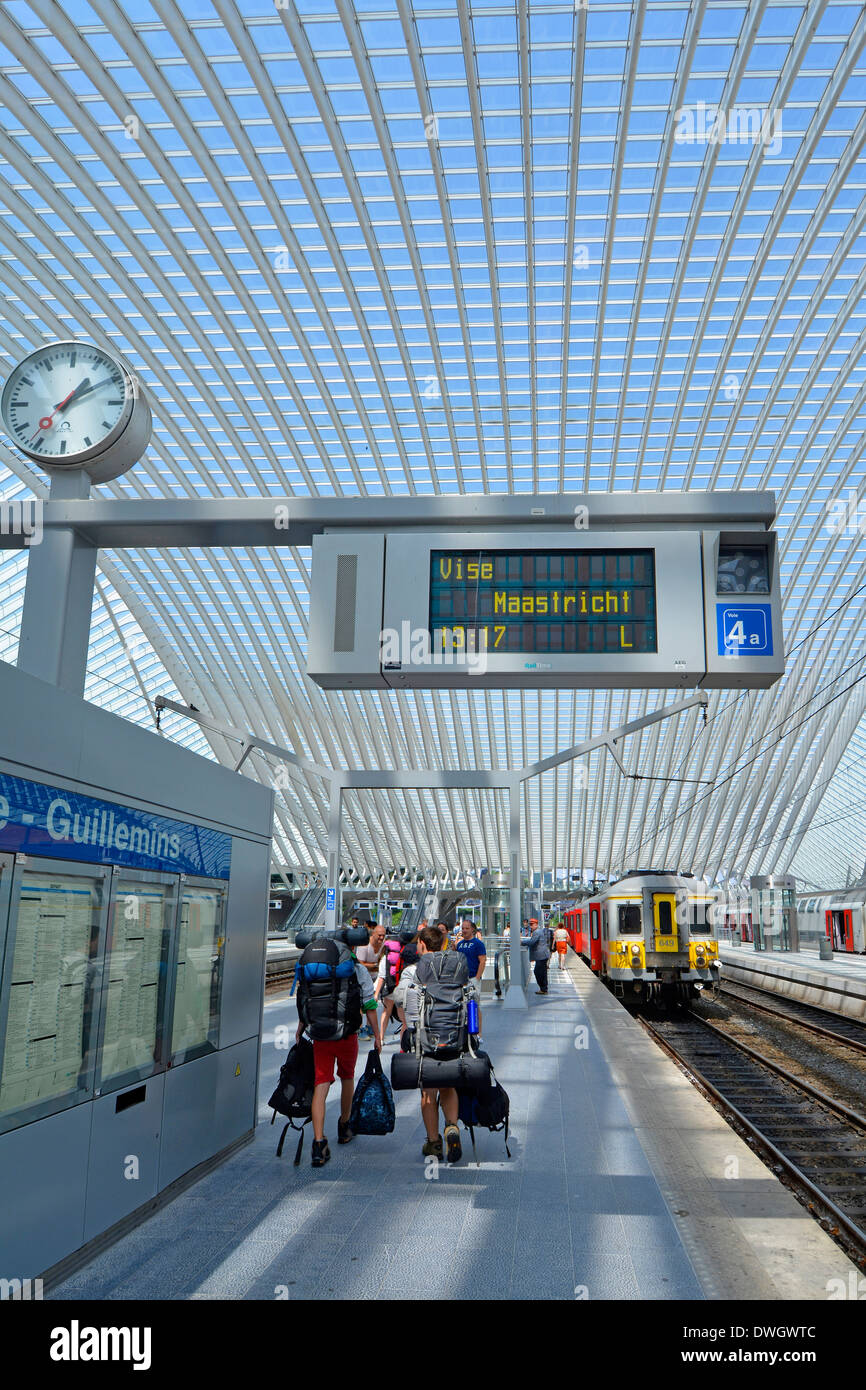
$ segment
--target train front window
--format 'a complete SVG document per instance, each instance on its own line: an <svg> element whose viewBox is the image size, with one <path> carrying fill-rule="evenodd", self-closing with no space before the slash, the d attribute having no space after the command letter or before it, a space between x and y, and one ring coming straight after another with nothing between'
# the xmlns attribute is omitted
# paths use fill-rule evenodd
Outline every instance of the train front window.
<svg viewBox="0 0 866 1390"><path fill-rule="evenodd" d="M641 935L641 914L639 904L629 904L619 906L619 935Z"/></svg>
<svg viewBox="0 0 866 1390"><path fill-rule="evenodd" d="M658 931L659 935L673 935L671 908L671 903L666 899L662 899L657 903L658 917Z"/></svg>

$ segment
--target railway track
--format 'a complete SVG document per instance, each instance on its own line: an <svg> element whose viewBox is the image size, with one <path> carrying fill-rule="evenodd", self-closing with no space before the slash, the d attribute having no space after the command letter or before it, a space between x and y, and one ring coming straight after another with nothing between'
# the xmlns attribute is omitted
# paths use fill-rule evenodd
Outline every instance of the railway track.
<svg viewBox="0 0 866 1390"><path fill-rule="evenodd" d="M640 1014L641 1023L674 1058L679 1061L756 1142L777 1170L781 1168L809 1207L827 1216L830 1230L861 1264L866 1263L866 1117L848 1108L744 1044L734 1040L692 1012L672 1018L652 1019Z"/></svg>
<svg viewBox="0 0 866 1390"><path fill-rule="evenodd" d="M858 1021L815 1006L788 999L757 986L723 981L719 992L733 1001L738 1000L752 1008L779 1019L793 1022L806 1029L833 1041L841 1043L866 1054L866 1025Z"/></svg>
<svg viewBox="0 0 866 1390"><path fill-rule="evenodd" d="M294 980L295 971L293 966L284 970L268 972L265 979L265 989L266 993L274 992L279 989L284 989L289 988Z"/></svg>

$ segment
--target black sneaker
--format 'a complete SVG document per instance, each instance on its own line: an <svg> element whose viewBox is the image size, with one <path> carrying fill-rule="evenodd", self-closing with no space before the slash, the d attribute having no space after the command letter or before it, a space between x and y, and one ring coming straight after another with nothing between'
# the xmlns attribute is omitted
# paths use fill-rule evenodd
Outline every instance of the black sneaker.
<svg viewBox="0 0 866 1390"><path fill-rule="evenodd" d="M462 1147L460 1139L459 1130L456 1125L450 1125L446 1127L444 1132L447 1151L447 1162L452 1163L457 1162L462 1156Z"/></svg>
<svg viewBox="0 0 866 1390"><path fill-rule="evenodd" d="M427 1140L422 1148L422 1156L426 1157L432 1156L441 1161L443 1157L443 1145L441 1136L437 1136L435 1140Z"/></svg>
<svg viewBox="0 0 866 1390"><path fill-rule="evenodd" d="M350 1126L349 1121L345 1121L338 1119L338 1144L342 1145L350 1142L354 1139L355 1135Z"/></svg>
<svg viewBox="0 0 866 1390"><path fill-rule="evenodd" d="M313 1141L312 1150L312 1158L311 1163L312 1167L322 1167L331 1157L327 1139L324 1138L320 1141Z"/></svg>

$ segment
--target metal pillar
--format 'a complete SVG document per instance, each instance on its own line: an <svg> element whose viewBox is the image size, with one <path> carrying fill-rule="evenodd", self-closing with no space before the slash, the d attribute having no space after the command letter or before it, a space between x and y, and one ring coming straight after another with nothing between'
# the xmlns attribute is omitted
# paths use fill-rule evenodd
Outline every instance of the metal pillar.
<svg viewBox="0 0 866 1390"><path fill-rule="evenodd" d="M528 1007L522 980L521 940L520 933L522 922L522 889L520 867L520 803L521 783L518 777L509 782L510 913L509 940L510 982L503 1002L505 1008L524 1009Z"/></svg>
<svg viewBox="0 0 866 1390"><path fill-rule="evenodd" d="M340 779L335 777L331 781L329 811L328 867L326 885L325 908L325 928L335 929L339 925L337 904L339 889L342 807L343 787Z"/></svg>
<svg viewBox="0 0 866 1390"><path fill-rule="evenodd" d="M84 693L94 591L97 550L90 540L85 540L70 526L45 529L40 545L32 546L29 555L17 663L19 669L79 696ZM56 502L84 500L90 497L91 479L84 470L52 476L49 501Z"/></svg>

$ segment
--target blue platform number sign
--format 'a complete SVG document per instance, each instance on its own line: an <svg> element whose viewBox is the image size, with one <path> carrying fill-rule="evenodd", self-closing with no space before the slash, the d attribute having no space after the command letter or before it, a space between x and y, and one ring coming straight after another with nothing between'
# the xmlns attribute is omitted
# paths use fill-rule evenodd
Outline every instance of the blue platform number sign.
<svg viewBox="0 0 866 1390"><path fill-rule="evenodd" d="M335 895L336 891L335 888L328 888L326 894L326 910L330 912L334 910L335 906Z"/></svg>
<svg viewBox="0 0 866 1390"><path fill-rule="evenodd" d="M717 650L719 655L732 656L773 656L773 642L771 606L767 604L733 605L717 603Z"/></svg>

